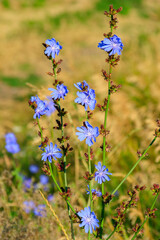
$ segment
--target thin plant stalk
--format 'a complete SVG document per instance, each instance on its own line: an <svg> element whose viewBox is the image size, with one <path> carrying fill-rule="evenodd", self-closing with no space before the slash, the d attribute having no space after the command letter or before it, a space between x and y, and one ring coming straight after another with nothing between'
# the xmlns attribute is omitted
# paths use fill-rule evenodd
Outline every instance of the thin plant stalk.
<svg viewBox="0 0 160 240"><path fill-rule="evenodd" d="M107 104L105 112L104 125L104 129L106 130L107 125L107 121L109 106L111 93L110 90L111 84L111 80L112 66L110 62L109 68L109 72L108 87L108 93ZM104 221L105 209L105 205L103 201L103 196L102 198L102 203L101 212L101 216L100 233L100 239L102 239L103 229ZM107 164L106 163L106 136L104 136L103 139L103 165ZM104 184L102 181L102 197L104 194ZM112 35L113 28L112 24L111 27L111 33ZM113 19L113 15L111 15L111 22Z"/></svg>
<svg viewBox="0 0 160 240"><path fill-rule="evenodd" d="M107 120L109 107L111 92L110 94L111 81L110 77L112 72L112 67L110 63L109 69L109 73L108 88L108 96L106 109L105 113L104 126L105 131L107 126ZM105 151L106 145L106 136L104 136L103 139L103 165L105 165L106 161L106 149Z"/></svg>
<svg viewBox="0 0 160 240"><path fill-rule="evenodd" d="M88 240L90 240L90 231L89 229L88 236Z"/></svg>
<svg viewBox="0 0 160 240"><path fill-rule="evenodd" d="M140 232L147 220L148 220L149 216L146 216L146 217L141 226L138 230L134 235L131 240L134 240L137 236L139 232ZM153 203L151 207L151 210L153 210L155 204L159 195L160 194L157 194L154 199Z"/></svg>
<svg viewBox="0 0 160 240"><path fill-rule="evenodd" d="M92 190L91 187L92 189L91 183L91 179L89 182L89 190L90 204L91 212L93 208ZM91 166L90 151L90 146L88 146L88 166L90 176L92 172L91 170Z"/></svg>
<svg viewBox="0 0 160 240"><path fill-rule="evenodd" d="M119 225L118 223L117 226L115 228L110 234L106 240L109 240L116 231L118 229ZM125 214L130 207L131 205L131 203L130 203L123 213L125 216Z"/></svg>
<svg viewBox="0 0 160 240"><path fill-rule="evenodd" d="M67 180L66 165L66 155L65 153L63 158L64 164L64 179L65 191L66 193L68 188L67 184ZM71 225L71 231L72 239L75 240L73 227L73 223L72 219L69 205L67 203L68 214L70 219ZM64 136L64 131L63 122L63 118L61 114L61 134L63 138ZM53 68L55 80L57 80L57 76L56 67L55 69L53 62L53 58L52 60ZM61 112L61 107L60 102L59 100L59 106Z"/></svg>
<svg viewBox="0 0 160 240"><path fill-rule="evenodd" d="M64 154L64 179L65 191L67 191L67 180L66 165L66 154ZM63 122L63 118L61 115L61 136L64 137L64 131ZM59 101L59 106L61 112L61 106Z"/></svg>
<svg viewBox="0 0 160 240"><path fill-rule="evenodd" d="M125 181L127 178L133 171L139 163L145 156L145 155L150 148L153 144L155 141L157 137L156 135L154 138L146 149L142 155L137 161L131 169L119 184L114 190L112 193L113 196L115 193L121 186Z"/></svg>
<svg viewBox="0 0 160 240"><path fill-rule="evenodd" d="M91 179L90 181L89 179L89 199L91 212L92 212L93 206L92 190L92 188ZM89 175L93 174L92 173L91 164L90 151L91 149L89 145L88 148L88 167ZM88 240L90 240L90 231L89 229L88 236ZM86 119L88 120L87 110L86 113Z"/></svg>
<svg viewBox="0 0 160 240"><path fill-rule="evenodd" d="M110 77L111 79L112 67L110 63L109 69L109 73L108 88L108 97L106 109L105 114L104 123L104 127L105 131L107 127L107 121L109 106L111 93L110 92L111 81ZM102 239L103 230L104 220L105 209L105 205L103 201L103 197L102 199L102 203L101 214L101 218L100 235L100 239ZM103 165L106 165L106 136L104 136L103 139ZM102 182L102 196L103 196L105 192L104 187L104 182Z"/></svg>

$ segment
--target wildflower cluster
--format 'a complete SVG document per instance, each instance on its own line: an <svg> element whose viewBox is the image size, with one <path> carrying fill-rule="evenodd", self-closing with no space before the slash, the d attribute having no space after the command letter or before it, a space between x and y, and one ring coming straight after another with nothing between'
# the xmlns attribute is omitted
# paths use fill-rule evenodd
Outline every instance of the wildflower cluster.
<svg viewBox="0 0 160 240"><path fill-rule="evenodd" d="M34 195L37 189L41 189L41 188L48 193L49 189L49 177L43 174L39 176L39 181L34 181L33 175L32 178L25 176L23 176L23 188L26 196L26 194ZM25 200L23 203L23 210L28 214L32 214L37 217L46 217L46 205L42 204L38 204L36 200L36 202L30 200ZM30 173L36 176L36 175L39 171L39 167L36 165L30 165L29 168ZM54 198L53 194L48 194L47 200L52 203Z"/></svg>
<svg viewBox="0 0 160 240"><path fill-rule="evenodd" d="M44 53L52 64L52 72L47 73L53 81L52 83L54 87L47 89L52 92L48 98L43 101L37 96L32 96L28 104L33 108L34 112L33 118L36 119L39 130L38 134L41 139L41 144L39 147L42 152L41 157L43 164L42 169L45 175L40 175L40 184L44 186L45 191L50 177L52 177L54 184L57 188L61 197L66 201L69 217L71 225L72 239L75 239L73 227L73 222L80 222L79 226L83 228L88 235L88 240L90 240L90 234L93 234L98 238L102 239L103 234L105 211L105 205L110 203L119 188L145 155L146 151L142 154L138 152L140 158L114 191L110 194L105 190L106 186L110 180L109 175L112 175L107 168L108 160L107 152L111 151L111 147L108 143L108 136L110 132L107 128L107 121L109 106L112 94L118 91L121 86L113 83L112 76L112 68L118 65L123 48L123 44L121 38L113 33L113 30L117 28L117 19L116 14L123 10L120 8L115 10L111 4L109 11L104 14L110 18L110 32L104 35L105 38L98 43L98 48L106 52L107 56L106 61L109 65L109 71L102 70L102 74L106 83L108 84L108 90L103 103L97 105L100 111L104 111L104 122L99 126L93 127L90 122L92 115L97 103L96 99L95 90L91 88L85 80L74 85L78 90L75 102L83 106L85 111L85 116L83 120L83 125L77 128L76 135L81 142L85 140L87 151L84 155L86 160L87 170L84 177L87 184L88 206L77 212L70 202L72 191L68 184L68 177L67 173L71 163L68 163L68 155L73 149L70 143L70 136L66 135L68 124L65 120L67 113L66 109L62 105L63 101L67 96L69 92L68 88L59 78L59 74L62 70L59 66L63 60L55 60L56 55L59 55L62 46L54 38L46 40L43 44L45 48ZM117 215L114 219L115 223L115 230L108 236L107 240L112 236L114 232L122 232L121 226L124 222L126 213L129 208L135 206L138 200L137 193L145 189L145 186L139 187L138 185L131 191L127 191L130 199L122 204L117 210ZM56 110L56 123L53 127L58 136L51 141L49 137L44 135L44 129L41 125L39 119L44 115L49 116ZM24 208L27 213L33 212L36 216L41 216L45 215L44 205L35 206L34 202L30 201L24 203ZM98 147L102 150L102 161L95 162L94 151L94 145L100 134L102 137L102 145ZM25 191L33 185L31 178L25 178L23 182ZM100 212L98 215L95 203L96 198L100 198L101 204ZM29 169L33 173L37 173L38 169L34 165ZM154 186L153 191L157 196L159 192L159 186ZM154 209L151 208L148 216L154 215ZM152 145L159 133L158 129L155 134L155 138L151 145ZM38 184L34 184L34 189L38 188ZM51 194L47 199L54 199ZM72 210L74 218L70 215ZM139 232L141 228L135 227ZM62 173L59 176L57 171ZM100 215L100 220L96 217ZM93 232L97 229L97 234Z"/></svg>

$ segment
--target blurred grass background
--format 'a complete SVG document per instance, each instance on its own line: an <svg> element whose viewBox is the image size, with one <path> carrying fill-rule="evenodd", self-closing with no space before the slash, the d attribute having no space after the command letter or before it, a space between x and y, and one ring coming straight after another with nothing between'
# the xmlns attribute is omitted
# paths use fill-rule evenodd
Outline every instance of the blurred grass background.
<svg viewBox="0 0 160 240"><path fill-rule="evenodd" d="M107 87L101 75L101 69L107 68L105 62L106 54L98 49L97 45L103 38L103 33L109 31L108 21L103 14L104 10L108 10L108 5L113 4L114 8L124 7L119 17L119 26L115 33L120 36L124 45L124 49L119 66L113 72L113 79L118 84L122 84L122 89L111 97L111 103L109 111L108 128L111 132L108 139L109 144L112 145L112 150L109 154L108 168L113 174L112 180L107 184L108 191L112 191L135 162L137 158L136 152L139 148L142 152L148 145L153 137L154 130L156 126L155 120L160 117L160 13L160 0L120 0L80 0L29 0L1 0L0 7L1 12L0 25L0 37L1 41L0 48L0 115L1 149L0 170L2 175L1 180L1 214L2 222L6 227L0 227L2 239L47 239L52 239L54 233L57 239L61 239L61 233L51 216L47 219L39 219L31 218L24 214L21 206L25 197L24 192L19 190L12 181L12 176L9 172L12 167L12 159L4 155L4 134L9 131L13 131L16 135L20 144L22 151L15 161L20 172L27 173L30 164L36 163L40 166L40 153L37 149L39 139L36 134L37 130L33 123L33 113L28 106L29 97L38 93L43 100L49 94L48 87L52 85L51 78L45 74L51 70L51 64L44 55L42 43L47 39L54 37L63 47L59 57L63 59L61 78L68 87L70 91L64 104L70 113L76 127L82 125L77 120L83 121L84 115L81 107L77 106L78 116L73 102L76 95L76 90L73 85L75 82L86 80L96 92L97 102L101 103L107 93ZM134 209L128 214L127 227L131 227L134 222L142 220L145 209L151 206L153 198L149 190L153 183L160 183L160 152L159 141L157 141L149 153L149 157L142 161L132 175L120 190L120 197L115 200L109 210L106 218L107 234L113 228L111 217L115 214L114 207L124 199L128 188L137 184L145 184L148 188L141 198L138 210ZM86 184L83 177L85 169L79 159L79 154L75 142L76 137L72 134L73 129L69 127L67 133L73 136L71 140L76 152L70 156L70 160L73 164L70 174L69 181L74 193L72 199L73 205L83 207L86 200L83 194L85 192ZM143 239L158 240L160 235L160 223L157 218L150 221L146 224ZM67 221L63 219L64 211L61 199L57 196L55 208L65 226ZM103 121L103 114L97 110L94 115L93 124L99 126ZM99 139L94 148L96 153L95 160L99 161L102 153L97 149L103 139ZM77 230L78 239L84 239L82 231ZM80 192L76 193L76 187L81 188ZM41 198L38 193L32 198ZM123 239L116 234L115 239ZM159 198L156 207L160 207ZM54 126L55 114L52 120ZM42 124L48 126L45 120ZM156 215L160 217L159 210ZM20 236L19 230L23 231ZM82 144L82 149L86 146Z"/></svg>

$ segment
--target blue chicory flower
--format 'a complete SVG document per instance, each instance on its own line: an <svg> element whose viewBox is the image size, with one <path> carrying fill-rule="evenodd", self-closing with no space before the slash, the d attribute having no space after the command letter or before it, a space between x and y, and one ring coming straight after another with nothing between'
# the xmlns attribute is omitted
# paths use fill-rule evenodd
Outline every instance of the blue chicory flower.
<svg viewBox="0 0 160 240"><path fill-rule="evenodd" d="M41 100L38 104L36 110L35 108L35 113L33 117L34 119L39 118L41 118L39 117L46 114L46 110L48 110L48 108L46 106L45 102Z"/></svg>
<svg viewBox="0 0 160 240"><path fill-rule="evenodd" d="M7 144L16 143L17 141L16 137L15 137L14 133L7 133L5 136L6 145Z"/></svg>
<svg viewBox="0 0 160 240"><path fill-rule="evenodd" d="M19 152L20 150L19 143L18 145L17 140L14 134L15 133L7 133L5 136L5 140L6 144L5 147L8 152L14 154Z"/></svg>
<svg viewBox="0 0 160 240"><path fill-rule="evenodd" d="M56 100L62 98L64 101L64 97L67 95L68 91L67 87L65 86L63 85L65 84L58 84L56 88L58 89L49 88L49 89L47 90L52 91L51 95L54 100Z"/></svg>
<svg viewBox="0 0 160 240"><path fill-rule="evenodd" d="M92 193L94 194L98 197L101 197L102 196L102 192L100 191L96 191Z"/></svg>
<svg viewBox="0 0 160 240"><path fill-rule="evenodd" d="M48 201L51 202L54 200L54 195L50 194L49 194L47 198Z"/></svg>
<svg viewBox="0 0 160 240"><path fill-rule="evenodd" d="M51 39L46 40L46 42L45 42L48 46L47 45L45 52L44 52L48 57L52 56L50 57L55 58L56 53L58 57L60 51L62 48L62 46L58 43L60 42L55 42L57 41L53 38Z"/></svg>
<svg viewBox="0 0 160 240"><path fill-rule="evenodd" d="M32 104L34 101L38 106L38 103L42 101L38 96L31 96L30 102L31 100Z"/></svg>
<svg viewBox="0 0 160 240"><path fill-rule="evenodd" d="M106 170L106 166L102 166L101 162L98 162L97 166L96 164L95 167L98 171L95 172L95 181L98 181L99 184L103 184L101 183L107 181L105 180L110 181L110 178L106 175L111 175L113 174L108 172L108 167Z"/></svg>
<svg viewBox="0 0 160 240"><path fill-rule="evenodd" d="M51 144L46 146L48 147L45 147L44 153L42 153L42 161L47 161L47 159L50 163L52 162L52 158L55 160L57 160L57 158L61 158L62 157L62 153L59 152L62 151L58 148L57 147L56 143L54 147L53 148L53 143L49 143Z"/></svg>
<svg viewBox="0 0 160 240"><path fill-rule="evenodd" d="M46 185L48 183L49 179L49 177L45 175L40 175L40 182L42 185Z"/></svg>
<svg viewBox="0 0 160 240"><path fill-rule="evenodd" d="M95 91L92 89L88 90L90 91L84 92L77 92L78 99L77 97L75 100L75 102L80 104L85 107L85 111L87 111L88 106L91 110L94 110L95 108L96 103L95 96Z"/></svg>
<svg viewBox="0 0 160 240"><path fill-rule="evenodd" d="M46 110L46 114L45 112L46 116L50 116L53 112L55 112L56 109L54 105L53 100L51 97L47 97L47 100L45 100L46 108L47 106L48 110Z"/></svg>
<svg viewBox="0 0 160 240"><path fill-rule="evenodd" d="M76 136L77 135L79 140L82 141L85 139L86 139L86 144L90 146L93 145L93 139L96 143L96 137L100 136L99 135L99 132L98 127L93 128L89 123L90 122L85 121L84 124L85 125L81 127L77 127L77 130L80 132L76 132Z"/></svg>
<svg viewBox="0 0 160 240"><path fill-rule="evenodd" d="M89 86L87 82L85 80L81 83L81 82L76 83L78 84L74 84L75 87L80 90L84 91L89 90Z"/></svg>
<svg viewBox="0 0 160 240"><path fill-rule="evenodd" d="M84 207L84 210L79 211L78 214L81 218L81 224L78 226L83 227L84 227L86 233L90 232L91 233L94 231L92 230L96 230L96 227L99 227L98 221L99 223L99 221L96 216L94 212L91 212L91 211L90 207L86 207L85 209Z"/></svg>
<svg viewBox="0 0 160 240"><path fill-rule="evenodd" d="M23 207L24 211L28 214L35 208L35 203L32 201L24 201L23 203Z"/></svg>
<svg viewBox="0 0 160 240"><path fill-rule="evenodd" d="M37 106L36 105L35 112L35 113L33 117L34 119L39 118L41 117L39 116L45 115L48 110L48 108L44 100L43 102L38 96L32 96L30 100L31 102L35 102Z"/></svg>
<svg viewBox="0 0 160 240"><path fill-rule="evenodd" d="M14 144L9 144L5 145L6 150L10 153L14 154L19 152L20 150L20 148L18 144L16 143L12 143Z"/></svg>
<svg viewBox="0 0 160 240"><path fill-rule="evenodd" d="M123 44L121 40L117 35L114 35L110 38L103 38L105 39L101 41L98 45L99 48L107 52L109 52L109 56L113 55L117 53L119 55L121 55L121 51L123 50Z"/></svg>
<svg viewBox="0 0 160 240"><path fill-rule="evenodd" d="M95 108L96 103L95 96L95 92L92 88L91 90L90 88L86 81L81 82L83 83L78 82L77 84L74 84L76 88L77 88L82 91L81 92L77 92L78 99L77 97L75 100L75 102L80 104L85 107L85 111L87 111L88 106L91 110L94 110Z"/></svg>
<svg viewBox="0 0 160 240"><path fill-rule="evenodd" d="M42 204L38 205L38 206L34 208L33 212L35 215L36 216L42 217L46 216L46 208L45 210L46 206L43 204Z"/></svg>
<svg viewBox="0 0 160 240"><path fill-rule="evenodd" d="M39 171L39 167L36 165L30 165L29 169L31 173L35 174L36 173Z"/></svg>
<svg viewBox="0 0 160 240"><path fill-rule="evenodd" d="M25 192L26 190L31 188L32 186L32 179L30 178L24 177L23 186L24 184L24 188Z"/></svg>
<svg viewBox="0 0 160 240"><path fill-rule="evenodd" d="M101 197L102 196L102 192L100 191L95 190L97 189L93 189L91 190L92 194L96 195L97 197ZM90 185L87 185L88 189L86 190L88 195L89 193L90 195L89 186Z"/></svg>

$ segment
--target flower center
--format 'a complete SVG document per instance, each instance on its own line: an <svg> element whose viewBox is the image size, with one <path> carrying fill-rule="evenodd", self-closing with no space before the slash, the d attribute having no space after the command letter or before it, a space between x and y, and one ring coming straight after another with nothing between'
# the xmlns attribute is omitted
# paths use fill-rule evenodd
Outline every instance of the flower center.
<svg viewBox="0 0 160 240"><path fill-rule="evenodd" d="M113 45L113 48L115 48L117 47L117 43L113 43L112 47Z"/></svg>
<svg viewBox="0 0 160 240"><path fill-rule="evenodd" d="M101 172L103 171L99 172L99 176L102 177L103 176L103 172Z"/></svg>
<svg viewBox="0 0 160 240"><path fill-rule="evenodd" d="M50 151L47 155L47 156L51 156L52 154Z"/></svg>
<svg viewBox="0 0 160 240"><path fill-rule="evenodd" d="M58 49L58 47L54 45L50 48L53 50L53 51Z"/></svg>
<svg viewBox="0 0 160 240"><path fill-rule="evenodd" d="M88 137L91 137L92 135L91 131L90 133L89 131L87 134Z"/></svg>
<svg viewBox="0 0 160 240"><path fill-rule="evenodd" d="M86 219L87 224L88 223L92 222L91 221L91 220L88 216Z"/></svg>

